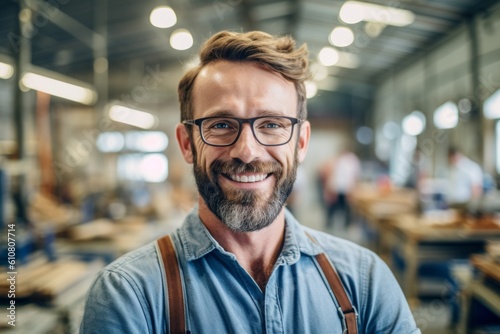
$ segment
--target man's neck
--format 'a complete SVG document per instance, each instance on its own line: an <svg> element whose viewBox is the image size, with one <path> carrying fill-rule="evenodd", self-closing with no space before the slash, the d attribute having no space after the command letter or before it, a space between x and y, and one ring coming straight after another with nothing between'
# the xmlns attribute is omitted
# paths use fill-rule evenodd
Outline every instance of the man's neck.
<svg viewBox="0 0 500 334"><path fill-rule="evenodd" d="M248 272L263 291L271 274L282 247L284 238L285 224L284 211L283 209L274 222L264 229L258 231L242 233L238 233L231 230L214 215L212 211L208 208L203 200L200 200L199 207L199 215L201 220L210 233L225 250L234 254L242 267Z"/></svg>

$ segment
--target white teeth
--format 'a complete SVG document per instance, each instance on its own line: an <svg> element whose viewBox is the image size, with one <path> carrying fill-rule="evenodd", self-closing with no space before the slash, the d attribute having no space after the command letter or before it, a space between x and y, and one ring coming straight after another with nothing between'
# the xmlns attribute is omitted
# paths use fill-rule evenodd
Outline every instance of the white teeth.
<svg viewBox="0 0 500 334"><path fill-rule="evenodd" d="M235 181L245 183L249 183L258 182L263 180L268 176L265 174L258 174L256 175L252 175L248 176L244 175L243 176L235 175L229 175L232 180Z"/></svg>

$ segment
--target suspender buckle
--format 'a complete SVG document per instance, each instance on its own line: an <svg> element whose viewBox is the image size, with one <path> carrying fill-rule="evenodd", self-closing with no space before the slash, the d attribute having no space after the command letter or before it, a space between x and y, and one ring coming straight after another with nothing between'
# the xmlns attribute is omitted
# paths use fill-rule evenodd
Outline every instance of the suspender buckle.
<svg viewBox="0 0 500 334"><path fill-rule="evenodd" d="M354 313L356 319L358 318L358 314L356 310L353 305L351 310L346 311L345 313L343 312L341 307L338 307L338 312L341 318L342 324L342 330L343 328L342 334L349 334L349 332L346 320L346 315L352 313Z"/></svg>

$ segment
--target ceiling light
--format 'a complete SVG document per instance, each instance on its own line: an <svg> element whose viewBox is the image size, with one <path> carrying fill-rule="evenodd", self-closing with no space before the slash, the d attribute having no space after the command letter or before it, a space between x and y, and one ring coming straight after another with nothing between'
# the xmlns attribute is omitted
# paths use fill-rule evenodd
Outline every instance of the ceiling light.
<svg viewBox="0 0 500 334"><path fill-rule="evenodd" d="M342 7L339 14L341 20L346 23L350 24L354 24L363 20L369 22L373 22L402 27L410 24L414 22L415 16L413 12L407 10L391 7L372 4L356 1L346 1Z"/></svg>
<svg viewBox="0 0 500 334"><path fill-rule="evenodd" d="M193 38L191 34L188 30L184 29L176 29L172 34L170 38L170 44L174 49L179 50L185 50L190 48L193 44Z"/></svg>
<svg viewBox="0 0 500 334"><path fill-rule="evenodd" d="M443 129L447 129L454 128L458 123L459 118L458 113L458 107L454 102L448 101L442 105L437 108L434 113L433 119L435 124L437 128Z"/></svg>
<svg viewBox="0 0 500 334"><path fill-rule="evenodd" d="M29 72L24 74L21 80L21 88L25 88L37 90L48 94L81 103L87 105L91 105L95 103L97 99L97 94L94 90L60 80L55 79L45 76Z"/></svg>
<svg viewBox="0 0 500 334"><path fill-rule="evenodd" d="M326 47L322 48L318 55L318 59L322 65L327 66L331 66L335 65L338 61L339 59L339 55L338 51L333 48L329 47Z"/></svg>
<svg viewBox="0 0 500 334"><path fill-rule="evenodd" d="M102 152L117 152L121 151L124 147L125 141L124 136L119 132L102 132L98 137L97 141L97 145L98 149Z"/></svg>
<svg viewBox="0 0 500 334"><path fill-rule="evenodd" d="M366 126L362 126L357 129L356 134L356 138L358 142L364 145L368 145L372 143L373 141L373 130L370 128Z"/></svg>
<svg viewBox="0 0 500 334"><path fill-rule="evenodd" d="M0 62L0 78L3 79L9 79L14 73L14 67L11 65L6 63Z"/></svg>
<svg viewBox="0 0 500 334"><path fill-rule="evenodd" d="M112 120L126 124L134 126L145 129L149 129L154 126L156 122L155 118L152 114L122 106L118 105L113 105L109 111L109 116Z"/></svg>
<svg viewBox="0 0 500 334"><path fill-rule="evenodd" d="M346 23L349 24L354 24L359 22L363 20L364 18L364 14L363 7L359 3L352 1L347 1L341 8L339 15L341 20Z"/></svg>
<svg viewBox="0 0 500 334"><path fill-rule="evenodd" d="M150 21L153 26L160 28L168 28L173 26L177 23L177 18L175 13L171 7L167 6L161 6L154 8L150 15Z"/></svg>
<svg viewBox="0 0 500 334"><path fill-rule="evenodd" d="M125 145L127 149L132 151L147 152L159 152L163 151L167 148L168 144L168 138L164 132L158 131L132 131L127 133L125 139L126 144Z"/></svg>
<svg viewBox="0 0 500 334"><path fill-rule="evenodd" d="M305 84L306 91L306 95L307 99L309 99L315 96L317 92L317 84L311 81L306 81Z"/></svg>
<svg viewBox="0 0 500 334"><path fill-rule="evenodd" d="M346 27L337 27L332 30L332 31L329 36L329 42L333 45L339 47L344 47L348 46L352 44L354 40L354 36L353 32L350 28Z"/></svg>
<svg viewBox="0 0 500 334"><path fill-rule="evenodd" d="M404 117L403 121L402 122L402 126L405 133L411 136L416 136L422 133L425 128L425 116L422 112L418 111L413 111L412 113Z"/></svg>
<svg viewBox="0 0 500 334"><path fill-rule="evenodd" d="M500 118L500 89L493 94L485 100L483 107L483 112L485 117L489 119L493 119Z"/></svg>

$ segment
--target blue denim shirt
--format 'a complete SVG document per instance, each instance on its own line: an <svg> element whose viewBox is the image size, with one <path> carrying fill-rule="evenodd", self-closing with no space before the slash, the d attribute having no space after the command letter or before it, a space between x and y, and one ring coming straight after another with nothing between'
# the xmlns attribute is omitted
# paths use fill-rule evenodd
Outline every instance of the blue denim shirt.
<svg viewBox="0 0 500 334"><path fill-rule="evenodd" d="M337 303L314 259L316 255L324 250L334 265L358 314L358 333L421 333L416 325L405 298L395 278L384 262L374 253L355 244L302 226L287 211L284 244L264 293L238 262L235 255L224 250L203 225L195 208L188 216L182 227L172 235L177 250L184 282L186 306L187 327L193 333L342 333L342 322ZM138 333L168 333L168 306L166 296L166 285L155 242L121 257L101 271L88 294L80 333ZM305 230L318 241L320 246L314 243L305 235Z"/></svg>

